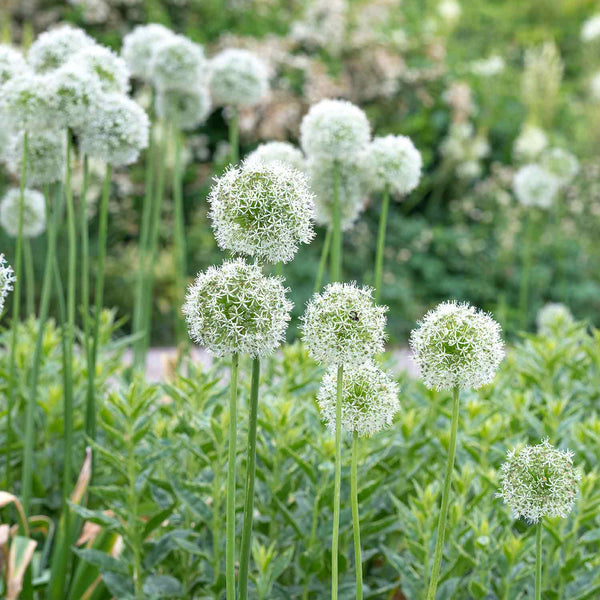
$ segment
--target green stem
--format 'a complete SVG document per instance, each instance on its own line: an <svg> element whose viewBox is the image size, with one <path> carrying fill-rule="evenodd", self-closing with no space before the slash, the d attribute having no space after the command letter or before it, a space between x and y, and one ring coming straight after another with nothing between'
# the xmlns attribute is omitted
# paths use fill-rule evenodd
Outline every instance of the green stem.
<svg viewBox="0 0 600 600"><path fill-rule="evenodd" d="M333 175L334 187L333 191L332 228L333 229L332 236L331 261L330 273L332 282L336 282L341 281L342 257L342 242L341 219L341 211L339 195L339 164L334 160L333 169Z"/></svg>
<svg viewBox="0 0 600 600"><path fill-rule="evenodd" d="M375 266L375 276L374 280L375 292L375 302L379 302L381 297L382 287L383 262L385 246L385 241L387 220L389 205L389 199L390 195L389 190L389 185L386 184L383 195L381 212L380 216Z"/></svg>
<svg viewBox="0 0 600 600"><path fill-rule="evenodd" d="M246 600L248 596L248 578L253 520L255 479L256 467L256 449L258 404L260 373L260 358L253 358L252 369L249 422L248 429L248 448L246 485L245 496L243 529L242 534L239 579L239 600Z"/></svg>
<svg viewBox="0 0 600 600"><path fill-rule="evenodd" d="M213 506L212 540L213 562L213 572L215 596L215 600L219 600L221 596L218 586L218 582L220 577L221 557L221 526L222 522L221 515L221 480L220 476L222 463L221 462L221 447L219 443L217 450L217 457L213 467L213 482L212 486Z"/></svg>
<svg viewBox="0 0 600 600"><path fill-rule="evenodd" d="M229 126L229 134L230 156L230 164L236 165L239 159L239 115L236 107L232 106L228 108L231 110L231 115L228 126Z"/></svg>
<svg viewBox="0 0 600 600"><path fill-rule="evenodd" d="M84 346L86 357L86 362L88 382L88 387L93 384L93 374L91 370L91 358L90 354L91 350L90 329L89 300L89 237L87 207L87 194L89 174L88 156L83 156L83 187L80 202L80 216L81 258L81 308L84 336Z"/></svg>
<svg viewBox="0 0 600 600"><path fill-rule="evenodd" d="M181 153L181 133L174 125L173 130L175 153L175 161L173 175L174 222L175 261L176 265L175 272L176 288L177 308L183 303L183 299L185 295L186 277L186 247L182 184ZM176 309L176 338L179 343L184 342L189 339L186 333L185 321L181 318L180 311Z"/></svg>
<svg viewBox="0 0 600 600"><path fill-rule="evenodd" d="M525 217L525 237L522 248L522 266L519 299L519 307L522 329L525 330L528 324L529 284L532 256L533 219L530 210L527 210Z"/></svg>
<svg viewBox="0 0 600 600"><path fill-rule="evenodd" d="M352 506L353 528L355 559L356 581L356 600L363 600L362 554L361 550L358 493L358 432L354 430L353 437L351 475L351 500Z"/></svg>
<svg viewBox="0 0 600 600"><path fill-rule="evenodd" d="M25 271L26 297L26 314L29 316L35 316L35 273L31 243L30 239L26 239L23 246Z"/></svg>
<svg viewBox="0 0 600 600"><path fill-rule="evenodd" d="M556 201L555 219L556 219L555 227L556 231L555 244L555 258L560 301L566 304L567 300L567 295L565 253L566 247L565 240L562 229L562 223L564 219L564 202L561 196Z"/></svg>
<svg viewBox="0 0 600 600"><path fill-rule="evenodd" d="M338 557L339 535L340 503L341 473L341 419L343 374L343 365L339 365L337 372L336 411L335 446L335 468L334 491L333 522L332 547L332 585L331 590L332 600L337 600L338 596Z"/></svg>
<svg viewBox="0 0 600 600"><path fill-rule="evenodd" d="M127 466L129 489L129 528L132 541L132 547L134 558L134 588L136 600L143 600L142 554L141 549L140 534L138 524L138 494L136 490L136 463L134 437L135 432L132 427L127 438L128 457Z"/></svg>
<svg viewBox="0 0 600 600"><path fill-rule="evenodd" d="M536 563L535 586L535 600L541 600L542 596L542 537L543 523L541 519L536 526Z"/></svg>
<svg viewBox="0 0 600 600"><path fill-rule="evenodd" d="M236 456L237 414L237 387L239 360L238 354L233 354L232 358L230 390L229 432L228 449L228 464L227 495L226 502L227 506L226 521L226 600L235 600L235 520Z"/></svg>
<svg viewBox="0 0 600 600"><path fill-rule="evenodd" d="M451 430L446 469L442 497L442 501L438 524L433 566L427 596L427 600L434 600L439 580L447 519L451 485L453 471L456 451L459 413L459 389L456 385L453 390L453 404Z"/></svg>
<svg viewBox="0 0 600 600"><path fill-rule="evenodd" d="M326 234L322 249L318 270L314 288L314 293L318 293L321 289L325 271L325 269L330 250L332 234L332 228L331 226L326 229Z"/></svg>

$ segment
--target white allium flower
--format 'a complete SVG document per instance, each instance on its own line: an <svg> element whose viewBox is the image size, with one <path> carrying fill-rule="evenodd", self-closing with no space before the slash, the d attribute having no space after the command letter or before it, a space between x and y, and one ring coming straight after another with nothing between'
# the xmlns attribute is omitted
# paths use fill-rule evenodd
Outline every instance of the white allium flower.
<svg viewBox="0 0 600 600"><path fill-rule="evenodd" d="M2 313L4 308L6 297L8 296L9 292L13 290L13 285L16 280L12 267L8 265L5 259L4 254L0 253L0 316Z"/></svg>
<svg viewBox="0 0 600 600"><path fill-rule="evenodd" d="M240 259L225 262L219 267L210 267L206 272L200 273L188 291L183 309L188 325L190 338L218 357L236 353L247 354L253 357L268 355L282 343L290 318L291 303L287 298L281 278L264 276L258 264L251 265Z"/></svg>
<svg viewBox="0 0 600 600"><path fill-rule="evenodd" d="M374 171L374 189L382 190L388 185L392 193L403 196L409 193L417 187L421 176L422 160L421 155L409 138L405 136L388 135L384 137L375 137L369 146L368 152Z"/></svg>
<svg viewBox="0 0 600 600"><path fill-rule="evenodd" d="M156 48L161 42L173 36L173 32L160 24L151 23L147 25L141 25L137 26L123 38L122 56L127 64L132 76L140 78L144 80L149 80L151 76L150 68L153 55Z"/></svg>
<svg viewBox="0 0 600 600"><path fill-rule="evenodd" d="M331 365L357 365L365 362L384 350L386 315L387 307L376 305L373 300L372 289L367 287L360 287L352 283L334 283L326 286L322 293L315 294L308 302L302 319L302 335L310 356L319 362Z"/></svg>
<svg viewBox="0 0 600 600"><path fill-rule="evenodd" d="M498 495L506 502L515 518L522 518L531 523L536 523L545 517L561 517L566 518L573 508L579 489L580 474L573 465L573 452L569 450L563 451L552 446L546 438L539 445L526 446L519 450L514 449L508 452L507 460L501 467L502 488Z"/></svg>
<svg viewBox="0 0 600 600"><path fill-rule="evenodd" d="M516 139L513 146L513 152L517 160L526 161L536 160L548 145L548 138L542 129L533 125L525 125L519 135Z"/></svg>
<svg viewBox="0 0 600 600"><path fill-rule="evenodd" d="M229 48L216 55L210 62L210 73L209 84L212 96L215 104L225 106L252 106L258 103L266 94L269 88L268 71L266 66L262 60L252 52L242 49Z"/></svg>
<svg viewBox="0 0 600 600"><path fill-rule="evenodd" d="M81 132L80 141L81 151L85 154L112 164L116 166L130 164L136 161L141 150L147 147L149 134L149 120L144 110L135 102L126 96L119 94L106 94L101 96L99 100L92 109L89 118Z"/></svg>
<svg viewBox="0 0 600 600"><path fill-rule="evenodd" d="M460 18L462 11L461 5L455 0L441 0L438 5L438 14L446 21L452 23L456 22Z"/></svg>
<svg viewBox="0 0 600 600"><path fill-rule="evenodd" d="M494 55L487 58L473 61L471 64L471 70L473 74L483 77L492 77L500 74L505 68L505 61L500 55Z"/></svg>
<svg viewBox="0 0 600 600"><path fill-rule="evenodd" d="M64 25L40 34L30 47L28 54L28 61L32 68L38 73L42 73L56 69L64 64L78 51L87 46L95 45L95 41L86 34L83 30L66 25Z"/></svg>
<svg viewBox="0 0 600 600"><path fill-rule="evenodd" d="M548 303L539 310L536 319L538 332L544 335L560 335L565 333L574 324L575 320L569 308L563 304L559 303Z"/></svg>
<svg viewBox="0 0 600 600"><path fill-rule="evenodd" d="M184 90L203 84L206 80L208 62L205 57L203 47L193 42L184 36L174 34L158 41L150 62L151 76L153 82L158 89L180 89Z"/></svg>
<svg viewBox="0 0 600 600"><path fill-rule="evenodd" d="M270 164L277 162L283 163L299 171L306 171L307 166L303 153L297 148L289 142L275 141L271 141L259 145L256 149L247 156L245 160L245 165L254 165L259 163Z"/></svg>
<svg viewBox="0 0 600 600"><path fill-rule="evenodd" d="M6 121L14 130L34 130L54 126L57 116L57 100L52 91L51 78L26 72L24 74L13 77L0 88L0 114L6 115Z"/></svg>
<svg viewBox="0 0 600 600"><path fill-rule="evenodd" d="M554 199L559 190L559 179L537 164L529 164L519 169L515 175L513 181L513 190L518 201L525 206L547 208L551 206Z"/></svg>
<svg viewBox="0 0 600 600"><path fill-rule="evenodd" d="M26 180L28 185L37 186L51 183L63 180L66 162L66 135L64 130L42 129L28 134ZM11 136L6 151L6 162L9 170L16 175L20 175L23 150L24 133L20 132Z"/></svg>
<svg viewBox="0 0 600 600"><path fill-rule="evenodd" d="M582 41L586 42L590 42L600 38L600 14L596 14L591 17L587 20L584 23L581 30L581 37Z"/></svg>
<svg viewBox="0 0 600 600"><path fill-rule="evenodd" d="M186 131L193 130L205 121L211 110L211 100L207 89L203 86L196 86L183 89L159 89L156 99L156 114L161 118L175 123L179 129Z"/></svg>
<svg viewBox="0 0 600 600"><path fill-rule="evenodd" d="M110 49L106 47L95 44L84 48L78 52L69 60L67 64L87 71L97 76L102 92L107 93L117 93L126 94L129 89L129 70L124 60Z"/></svg>
<svg viewBox="0 0 600 600"><path fill-rule="evenodd" d="M309 158L325 156L331 160L348 160L365 149L370 140L370 125L366 115L359 107L347 101L326 99L314 104L302 120L300 133L301 139L301 146Z"/></svg>
<svg viewBox="0 0 600 600"><path fill-rule="evenodd" d="M572 154L560 148L551 148L542 155L540 162L541 166L557 178L561 186L568 185L577 174L579 170L579 163L576 157Z"/></svg>
<svg viewBox="0 0 600 600"><path fill-rule="evenodd" d="M28 69L25 59L19 51L11 46L4 44L0 44L0 87L10 79L27 71Z"/></svg>
<svg viewBox="0 0 600 600"><path fill-rule="evenodd" d="M458 387L464 389L472 388L477 389L491 382L504 355L504 348L499 324L489 315L466 303L447 301L428 312L411 333L410 344L416 362L420 369L422 378L429 389L443 390Z"/></svg>
<svg viewBox="0 0 600 600"><path fill-rule="evenodd" d="M361 365L345 368L343 373L342 388L341 419L342 428L348 432L357 432L360 437L370 436L392 425L394 416L400 409L400 404L398 398L399 386L389 375L370 362ZM322 418L326 423L331 432L335 434L336 420L337 388L337 367L333 366L328 370L323 379L317 398Z"/></svg>
<svg viewBox="0 0 600 600"><path fill-rule="evenodd" d="M24 191L23 214L23 236L29 238L38 237L45 229L46 222L45 201L43 195L39 192L35 190L26 188ZM18 231L20 204L20 188L11 188L6 193L4 197L0 202L0 223L10 237L17 237Z"/></svg>
<svg viewBox="0 0 600 600"><path fill-rule="evenodd" d="M271 263L288 262L292 259L301 243L309 243L314 236L312 221L314 210L314 197L309 188L307 178L304 174L281 163L248 165L244 162L241 168L231 168L222 176L215 181L208 198L211 208L209 214L219 246L234 253L243 253Z"/></svg>

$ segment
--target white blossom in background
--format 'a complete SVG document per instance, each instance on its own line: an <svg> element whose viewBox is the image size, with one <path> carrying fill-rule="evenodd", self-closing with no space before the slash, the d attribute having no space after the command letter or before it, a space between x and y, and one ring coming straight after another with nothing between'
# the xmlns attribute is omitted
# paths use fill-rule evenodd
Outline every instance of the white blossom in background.
<svg viewBox="0 0 600 600"><path fill-rule="evenodd" d="M560 187L558 178L542 167L536 164L531 164L521 167L516 173L513 180L513 190L518 201L524 206L530 207L549 208L552 204L558 192Z"/></svg>
<svg viewBox="0 0 600 600"><path fill-rule="evenodd" d="M460 122L462 123L453 123L450 128L447 136L442 142L440 148L441 155L455 165L456 174L463 179L474 179L479 177L483 171L481 160L488 156L490 151L490 147L488 141L481 135L476 134L473 125L470 123Z"/></svg>
<svg viewBox="0 0 600 600"><path fill-rule="evenodd" d="M28 67L25 59L21 52L11 46L4 44L0 44L0 87L10 79L27 71Z"/></svg>
<svg viewBox="0 0 600 600"><path fill-rule="evenodd" d="M276 141L271 141L259 145L258 147L245 158L245 165L255 165L260 163L268 165L279 162L289 166L299 171L305 172L307 168L306 160L302 152L292 144L288 142Z"/></svg>
<svg viewBox="0 0 600 600"><path fill-rule="evenodd" d="M236 353L258 357L270 354L283 342L289 321L292 305L286 296L286 291L280 278L265 276L259 266L238 259L224 262L220 267L211 267L205 272L199 274L188 290L185 303L182 309L187 321L191 339L216 356L227 356Z"/></svg>
<svg viewBox="0 0 600 600"><path fill-rule="evenodd" d="M563 304L559 303L548 303L539 310L536 319L537 326L539 334L548 335L562 335L568 331L575 322L575 320L569 308Z"/></svg>
<svg viewBox="0 0 600 600"><path fill-rule="evenodd" d="M437 10L440 17L446 22L450 24L456 23L459 19L462 13L462 9L461 6L457 0L442 0L438 3Z"/></svg>
<svg viewBox="0 0 600 600"><path fill-rule="evenodd" d="M448 301L428 312L411 333L410 344L414 357L426 386L430 389L442 390L457 387L464 389L477 389L491 382L504 356L504 346L501 336L501 327L491 316L468 304Z"/></svg>
<svg viewBox="0 0 600 600"><path fill-rule="evenodd" d="M200 86L193 86L186 89L159 89L156 98L156 104L155 108L157 116L175 124L180 129L184 131L193 130L205 121L209 114L212 106L210 96L206 87Z"/></svg>
<svg viewBox="0 0 600 600"><path fill-rule="evenodd" d="M498 495L506 502L515 518L521 518L530 523L536 523L545 517L553 518L558 517L566 518L573 509L579 490L581 475L573 465L573 452L569 450L565 451L553 447L546 438L539 445L526 446L519 450L515 449L508 452L507 460L501 467L502 488Z"/></svg>
<svg viewBox="0 0 600 600"><path fill-rule="evenodd" d="M22 74L14 77L6 82L0 89L0 112L3 116L3 126L8 123L13 130L25 130L29 131L55 126L57 116L57 99L51 90L51 79L47 76L37 75L26 71Z"/></svg>
<svg viewBox="0 0 600 600"><path fill-rule="evenodd" d="M470 67L472 73L481 77L492 77L498 75L504 71L505 67L505 61L500 55L493 55L486 58L472 61Z"/></svg>
<svg viewBox="0 0 600 600"><path fill-rule="evenodd" d="M519 135L514 142L513 147L513 153L516 160L523 162L535 161L548 146L548 138L544 131L540 128L530 124L525 124Z"/></svg>
<svg viewBox="0 0 600 600"><path fill-rule="evenodd" d="M110 6L106 0L68 0L69 4L73 6L81 11L84 22L90 24L103 24L109 16L110 12Z"/></svg>
<svg viewBox="0 0 600 600"><path fill-rule="evenodd" d="M600 71L591 77L589 81L589 91L592 99L596 102L600 102Z"/></svg>
<svg viewBox="0 0 600 600"><path fill-rule="evenodd" d="M594 15L584 22L581 31L581 37L582 41L587 42L591 42L600 38L600 14Z"/></svg>
<svg viewBox="0 0 600 600"><path fill-rule="evenodd" d="M209 86L214 103L221 106L252 106L258 104L265 96L269 89L269 79L267 66L258 56L247 50L234 48L230 48L222 51L212 58L210 62Z"/></svg>
<svg viewBox="0 0 600 600"><path fill-rule="evenodd" d="M25 188L24 192L23 211L23 236L29 238L36 237L45 231L46 223L45 200L41 193L33 189ZM18 232L20 205L20 188L10 188L0 202L0 224L9 236L14 237L18 237Z"/></svg>
<svg viewBox="0 0 600 600"><path fill-rule="evenodd" d="M540 165L557 178L561 187L570 183L579 171L579 162L574 155L560 148L551 148L544 153L540 160Z"/></svg>
<svg viewBox="0 0 600 600"><path fill-rule="evenodd" d="M107 93L117 93L126 94L129 90L129 71L124 60L110 49L96 44L92 46L88 46L79 51L68 61L67 66L72 66L89 72L97 76L102 92Z"/></svg>
<svg viewBox="0 0 600 600"><path fill-rule="evenodd" d="M348 432L357 432L360 437L369 437L382 430L388 428L392 425L394 417L400 410L399 393L399 386L390 376L371 362L360 365L347 367L344 371L342 387L341 422L342 428ZM317 395L317 400L322 418L332 433L335 433L336 423L337 388L337 367L333 366L327 372L323 378L321 386Z"/></svg>
<svg viewBox="0 0 600 600"><path fill-rule="evenodd" d="M95 41L82 30L68 25L63 25L45 32L41 33L32 44L28 53L28 62L35 71L39 73L44 73L59 68L64 64L77 52L85 47L96 45Z"/></svg>
<svg viewBox="0 0 600 600"><path fill-rule="evenodd" d="M151 66L154 53L156 49L162 42L171 38L175 35L171 30L159 24L152 23L150 24L136 26L131 32L124 36L121 54L127 64L132 76L148 81L151 77Z"/></svg>
<svg viewBox="0 0 600 600"><path fill-rule="evenodd" d="M174 34L158 40L150 62L151 78L157 89L180 89L185 90L189 88L192 81L194 85L201 85L206 81L208 65L202 46L193 42L182 35Z"/></svg>
<svg viewBox="0 0 600 600"><path fill-rule="evenodd" d="M13 290L13 285L16 280L12 267L8 265L5 259L4 254L0 253L0 315L3 313L5 302L9 292Z"/></svg>
<svg viewBox="0 0 600 600"><path fill-rule="evenodd" d="M306 3L305 12L302 19L292 23L290 37L295 43L303 46L312 51L322 48L326 49L335 56L339 55L344 45L347 29L349 8L347 0L311 0Z"/></svg>

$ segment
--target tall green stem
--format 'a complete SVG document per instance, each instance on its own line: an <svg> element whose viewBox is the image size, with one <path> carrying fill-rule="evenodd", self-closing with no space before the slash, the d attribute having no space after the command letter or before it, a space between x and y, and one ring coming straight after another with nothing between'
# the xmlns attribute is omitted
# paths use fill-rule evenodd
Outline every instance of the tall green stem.
<svg viewBox="0 0 600 600"><path fill-rule="evenodd" d="M527 210L525 217L525 237L522 248L522 266L519 299L519 307L522 329L527 328L529 301L529 282L532 258L532 246L533 224L533 218L531 214L531 210Z"/></svg>
<svg viewBox="0 0 600 600"><path fill-rule="evenodd" d="M91 351L90 328L89 301L89 236L87 206L87 194L89 174L88 156L83 156L83 185L79 209L81 248L81 308L84 336L84 346L86 358L87 375L88 379L87 383L88 387L93 384L94 377L91 368Z"/></svg>
<svg viewBox="0 0 600 600"><path fill-rule="evenodd" d="M535 586L535 600L541 600L542 596L542 541L543 521L539 520L536 526L536 563Z"/></svg>
<svg viewBox="0 0 600 600"><path fill-rule="evenodd" d="M314 293L318 293L321 289L326 265L329 254L331 244L332 232L332 228L330 225L327 229L325 238L322 249L318 270L314 288Z"/></svg>
<svg viewBox="0 0 600 600"><path fill-rule="evenodd" d="M333 194L332 235L331 262L330 273L332 282L336 282L341 281L342 259L342 242L341 219L341 211L339 193L339 166L337 161L333 162L333 179L334 185Z"/></svg>
<svg viewBox="0 0 600 600"><path fill-rule="evenodd" d="M173 126L173 133L175 152L175 161L173 175L174 222L175 261L176 265L175 271L177 306L181 305L185 296L186 274L186 250L185 227L183 204L182 175L181 162L181 133L176 126ZM178 310L176 312L176 338L179 343L184 342L189 339L186 333L185 323Z"/></svg>
<svg viewBox="0 0 600 600"><path fill-rule="evenodd" d="M132 541L134 560L134 590L136 600L143 600L142 555L140 533L138 525L138 494L136 488L136 483L137 479L134 436L134 428L132 427L127 438L127 447L128 451L127 466L129 490L129 528Z"/></svg>
<svg viewBox="0 0 600 600"><path fill-rule="evenodd" d="M450 439L444 483L441 508L439 517L433 565L427 596L427 600L434 600L439 580L447 519L451 485L453 471L456 451L459 413L459 389L457 385L453 390L453 403Z"/></svg>
<svg viewBox="0 0 600 600"><path fill-rule="evenodd" d="M375 277L374 281L375 291L375 302L380 302L382 287L383 262L385 247L385 241L390 192L389 194L389 185L386 184L383 195L381 212L380 216L375 266Z"/></svg>
<svg viewBox="0 0 600 600"><path fill-rule="evenodd" d="M353 437L351 475L351 495L353 526L353 531L355 558L356 584L356 600L363 600L363 594L362 556L361 548L359 511L358 498L358 433L354 430Z"/></svg>
<svg viewBox="0 0 600 600"><path fill-rule="evenodd" d="M226 519L226 596L227 600L235 600L235 498L236 484L236 446L237 424L237 387L239 360L238 354L233 354L232 359L230 389L228 457L227 495L226 502L227 506Z"/></svg>
<svg viewBox="0 0 600 600"><path fill-rule="evenodd" d="M339 365L337 372L336 407L335 449L335 467L333 521L332 548L332 585L331 590L332 600L337 600L338 596L338 558L339 536L340 502L341 474L341 417L343 382L343 365Z"/></svg>
<svg viewBox="0 0 600 600"><path fill-rule="evenodd" d="M559 289L559 297L561 302L567 303L566 266L565 262L566 248L565 239L563 234L562 225L564 218L564 199L560 197L556 199L555 218L555 227L556 231L555 236L555 257L557 277Z"/></svg>
<svg viewBox="0 0 600 600"><path fill-rule="evenodd" d="M35 313L35 273L31 243L30 239L26 239L23 246L25 271L26 297L26 314L32 317Z"/></svg>
<svg viewBox="0 0 600 600"><path fill-rule="evenodd" d="M256 451L258 404L260 373L260 358L253 358L252 371L249 421L248 430L247 469L245 495L243 529L242 534L239 579L239 600L246 600L248 596L248 578L253 520L255 479L256 467Z"/></svg>
<svg viewBox="0 0 600 600"><path fill-rule="evenodd" d="M231 110L231 115L229 121L229 134L230 156L230 161L233 165L237 164L239 157L239 115L237 107L232 106L228 108Z"/></svg>

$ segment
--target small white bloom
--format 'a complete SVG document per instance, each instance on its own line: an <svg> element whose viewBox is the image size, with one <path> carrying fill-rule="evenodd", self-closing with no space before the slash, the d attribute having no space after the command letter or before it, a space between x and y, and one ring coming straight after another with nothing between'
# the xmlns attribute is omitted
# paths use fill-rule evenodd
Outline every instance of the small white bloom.
<svg viewBox="0 0 600 600"><path fill-rule="evenodd" d="M207 89L203 86L198 86L185 89L159 89L156 99L156 112L157 116L173 123L180 129L186 131L193 130L205 121L211 110L211 100Z"/></svg>
<svg viewBox="0 0 600 600"><path fill-rule="evenodd" d="M35 190L26 188L24 191L23 208L23 236L29 238L38 237L45 229L46 222L45 201L43 195L39 192ZM4 197L0 202L0 223L10 237L18 237L18 232L20 205L20 188L12 188L7 191Z"/></svg>
<svg viewBox="0 0 600 600"><path fill-rule="evenodd" d="M150 80L151 76L150 70L152 58L156 48L163 41L173 36L173 32L160 24L151 23L147 25L141 25L137 26L123 38L123 45L121 53L132 75L144 80Z"/></svg>
<svg viewBox="0 0 600 600"><path fill-rule="evenodd" d="M13 290L13 285L16 280L12 267L8 265L5 259L4 254L0 253L0 316L2 313L4 308L6 297L8 296L9 292Z"/></svg>
<svg viewBox="0 0 600 600"><path fill-rule="evenodd" d="M483 77L492 77L500 74L505 68L505 60L500 56L494 55L484 59L476 60L471 63L471 70L473 74Z"/></svg>
<svg viewBox="0 0 600 600"><path fill-rule="evenodd" d="M537 164L529 164L519 169L515 175L513 181L513 190L517 199L522 205L532 207L549 208L552 204L559 190L559 179Z"/></svg>
<svg viewBox="0 0 600 600"><path fill-rule="evenodd" d="M572 154L560 148L551 148L542 155L540 162L541 166L557 178L561 186L569 184L577 174L579 170L579 163L576 157Z"/></svg>
<svg viewBox="0 0 600 600"><path fill-rule="evenodd" d="M208 63L205 57L203 47L182 35L173 35L158 40L150 65L153 83L159 89L178 89L185 90L191 87L202 85L206 80Z"/></svg>
<svg viewBox="0 0 600 600"><path fill-rule="evenodd" d="M46 127L53 127L57 118L57 98L52 92L52 86L50 77L37 75L27 72L14 77L6 82L0 89L0 114L6 115L6 120L14 130L30 130L42 129Z"/></svg>
<svg viewBox="0 0 600 600"><path fill-rule="evenodd" d="M547 303L538 312L536 320L539 333L548 336L560 336L569 330L575 321L573 316L568 307L560 303Z"/></svg>
<svg viewBox="0 0 600 600"><path fill-rule="evenodd" d="M124 60L107 47L96 45L85 47L78 52L68 61L67 65L85 70L97 76L102 92L107 93L117 93L126 94L129 89L129 71Z"/></svg>
<svg viewBox="0 0 600 600"><path fill-rule="evenodd" d="M19 51L11 46L3 44L0 44L0 87L10 79L27 71L28 67L24 57Z"/></svg>
<svg viewBox="0 0 600 600"><path fill-rule="evenodd" d="M66 25L63 25L43 33L34 41L29 50L28 55L28 62L35 71L39 73L44 73L58 68L64 64L77 52L87 46L95 45L95 41L86 34L83 30Z"/></svg>
<svg viewBox="0 0 600 600"><path fill-rule="evenodd" d="M587 20L584 23L581 30L581 37L582 41L587 42L591 42L599 38L600 38L600 14L596 14L591 17Z"/></svg>
<svg viewBox="0 0 600 600"><path fill-rule="evenodd" d="M438 13L446 22L453 23L457 21L460 18L462 11L461 5L455 0L441 0L438 5Z"/></svg>
<svg viewBox="0 0 600 600"><path fill-rule="evenodd" d="M268 165L277 162L283 163L299 171L306 171L307 166L303 153L297 148L289 142L271 141L260 145L245 158L245 165L254 165L260 163Z"/></svg>
<svg viewBox="0 0 600 600"><path fill-rule="evenodd" d="M528 124L523 127L521 132L514 142L513 151L516 159L522 161L535 161L548 145L548 138L542 129L533 125Z"/></svg>

